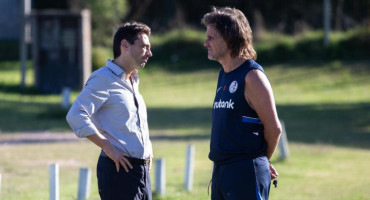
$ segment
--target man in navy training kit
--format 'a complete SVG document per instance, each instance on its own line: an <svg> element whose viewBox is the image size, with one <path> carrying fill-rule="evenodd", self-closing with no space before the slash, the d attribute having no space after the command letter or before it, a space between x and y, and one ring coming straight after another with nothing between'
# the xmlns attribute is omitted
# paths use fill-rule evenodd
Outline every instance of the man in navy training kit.
<svg viewBox="0 0 370 200"><path fill-rule="evenodd" d="M94 143L102 149L98 160L97 169L97 173L99 194L102 200L152 200L149 172L153 155L152 151L152 147L149 137L146 106L144 102L143 98L139 92L139 79L137 70L143 68L152 54L150 48L150 44L149 39L151 31L147 25L136 22L131 22L121 25L115 34L113 42L113 48L114 60L107 60L106 65L98 70L91 74L82 91L74 102L67 115L67 121L78 137L85 137Z"/></svg>
<svg viewBox="0 0 370 200"><path fill-rule="evenodd" d="M271 86L261 66L255 62L257 56L252 43L252 32L247 19L241 11L234 8L225 7L223 8L213 8L212 12L203 15L202 23L207 27L205 46L208 50L208 59L218 61L222 66L219 75L212 115L212 127L209 158L215 163L212 176L212 189L211 200L223 199L232 200L268 200L271 181L279 175L269 161L275 151L281 132L281 126L277 114Z"/></svg>

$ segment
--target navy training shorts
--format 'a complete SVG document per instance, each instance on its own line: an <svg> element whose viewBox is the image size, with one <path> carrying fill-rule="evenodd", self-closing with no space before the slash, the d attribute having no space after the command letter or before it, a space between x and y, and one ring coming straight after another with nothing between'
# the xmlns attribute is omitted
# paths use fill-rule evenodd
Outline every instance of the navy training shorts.
<svg viewBox="0 0 370 200"><path fill-rule="evenodd" d="M264 156L253 159L248 159L231 163L220 165L214 165L212 177L212 188L211 199L214 200L268 200L271 181L269 165L267 158Z"/></svg>

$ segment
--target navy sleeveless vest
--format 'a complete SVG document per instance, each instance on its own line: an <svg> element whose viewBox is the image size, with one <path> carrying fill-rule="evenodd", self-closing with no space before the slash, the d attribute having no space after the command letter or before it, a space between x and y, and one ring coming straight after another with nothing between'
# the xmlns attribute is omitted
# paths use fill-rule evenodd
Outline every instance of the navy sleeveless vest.
<svg viewBox="0 0 370 200"><path fill-rule="evenodd" d="M262 67L254 61L250 59L246 60L241 66L226 74L222 68L219 74L216 94L213 106L212 117L212 126L210 148L209 158L217 164L220 164L243 159L255 158L264 155L266 150L267 145L264 139L264 128L255 111L250 106L246 100L244 93L245 83L245 78L248 72L253 69L257 69L264 72Z"/></svg>

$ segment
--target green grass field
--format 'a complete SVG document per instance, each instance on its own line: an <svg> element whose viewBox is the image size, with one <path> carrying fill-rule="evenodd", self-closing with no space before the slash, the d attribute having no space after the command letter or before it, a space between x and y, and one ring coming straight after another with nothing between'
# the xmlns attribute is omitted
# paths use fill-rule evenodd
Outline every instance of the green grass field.
<svg viewBox="0 0 370 200"><path fill-rule="evenodd" d="M280 161L278 150L272 160L280 174L278 188L271 188L271 200L364 200L370 198L370 173L368 169L370 161L370 61L366 53L369 29L345 32L332 35L332 46L328 49L320 49L322 33L316 32L296 37L273 35L256 44L259 60L266 61L263 65L273 87L279 116L285 124L291 154L288 160ZM164 36L153 36L153 52L154 56L140 73L140 90L147 103L150 133L153 137L154 158L164 157L166 161L166 196L154 195L154 199L211 199L207 194L207 187L211 177L212 165L208 158L212 103L215 91L218 72L221 67L218 63L206 60L206 51L200 47L204 39L204 33L193 31L173 31ZM2 175L0 199L11 200L48 199L48 166L53 163L60 163L60 199L77 199L78 168L86 166L92 169L91 195L89 200L99 199L95 174L99 149L86 139L78 142L19 144L15 145L0 145L0 174ZM19 88L20 77L18 61L0 61L0 139L14 135L20 132L50 131L51 133L60 131L72 133L65 120L66 110L61 109L61 95L40 95L33 87L33 73L30 62L27 74L27 88ZM196 149L193 192L186 192L183 188L185 153L188 144L194 144ZM103 62L107 54L106 49L95 49L94 58L96 63ZM76 98L78 91L73 91L72 100ZM344 56L341 60L331 59ZM152 169L152 183L155 177ZM361 47L354 50L353 45Z"/></svg>
<svg viewBox="0 0 370 200"><path fill-rule="evenodd" d="M320 199L343 200L354 199L352 200L368 199L369 195L368 184L370 184L368 168L370 161L369 150L363 149L349 148L320 144L309 145L294 142L290 144L291 157L283 163L274 158L274 164L280 174L278 188L271 188L271 199L278 199L283 200L287 199L312 200ZM2 199L16 200L23 199L48 199L48 166L53 163L60 163L60 199L76 199L77 194L78 172L80 167L87 166L92 169L91 199L98 199L95 173L98 150L94 145L86 141L71 143L34 144L10 146L4 146L0 148L1 158L0 158L2 177L2 189L1 193ZM156 157L164 157L166 161L166 197L159 197L155 195L156 199L210 199L207 194L207 187L211 177L212 163L207 159L208 147L208 140L154 140L153 145ZM191 193L183 190L185 149L188 144L194 144L196 149L194 179L194 189ZM154 183L154 168L151 176Z"/></svg>
<svg viewBox="0 0 370 200"><path fill-rule="evenodd" d="M271 188L271 200L314 200L318 199L345 200L351 199L356 200L369 199L370 193L368 189L370 172L367 170L370 163L370 96L370 61L346 61L316 62L312 61L304 63L286 63L264 66L273 87L280 119L284 121L290 144L291 155L287 161L279 161L277 152L273 161L280 174L278 189ZM211 176L212 164L208 159L211 109L219 66L216 62L209 62L215 66L187 72L162 70L149 62L147 67L140 72L141 79L140 86L148 107L149 124L152 135L162 136L152 141L156 158L162 157L166 159L167 194L164 198L155 195L155 199L211 199L207 194L207 187ZM92 178L91 199L99 199L96 186L95 167L99 150L92 143L82 140L80 142L0 146L1 200L48 199L48 166L57 161L60 165L60 199L76 199L77 193L78 168L86 165L92 169ZM22 90L18 88L19 73L16 62L0 62L0 124L1 134L5 135L28 131L71 131L64 120L66 111L60 108L61 97L57 95L39 95L31 86ZM183 181L185 152L187 144L194 144L196 148L194 190L190 193L183 190ZM29 86L34 82L29 68L27 80ZM73 92L72 98L76 98L77 92Z"/></svg>

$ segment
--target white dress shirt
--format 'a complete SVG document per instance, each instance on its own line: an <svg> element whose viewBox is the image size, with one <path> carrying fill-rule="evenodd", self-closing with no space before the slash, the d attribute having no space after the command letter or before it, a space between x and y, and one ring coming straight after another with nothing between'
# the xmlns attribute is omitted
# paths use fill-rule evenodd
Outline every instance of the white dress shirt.
<svg viewBox="0 0 370 200"><path fill-rule="evenodd" d="M126 74L124 70L110 60L107 60L106 66L103 67L91 74L82 91L74 102L67 115L67 121L78 137L82 138L99 132L108 138L114 146L133 157L145 159L153 155L151 143L149 139L149 135L146 106L142 96L139 92L139 78L136 70L131 76L132 84L130 80L126 80ZM135 104L136 99L137 107Z"/></svg>

